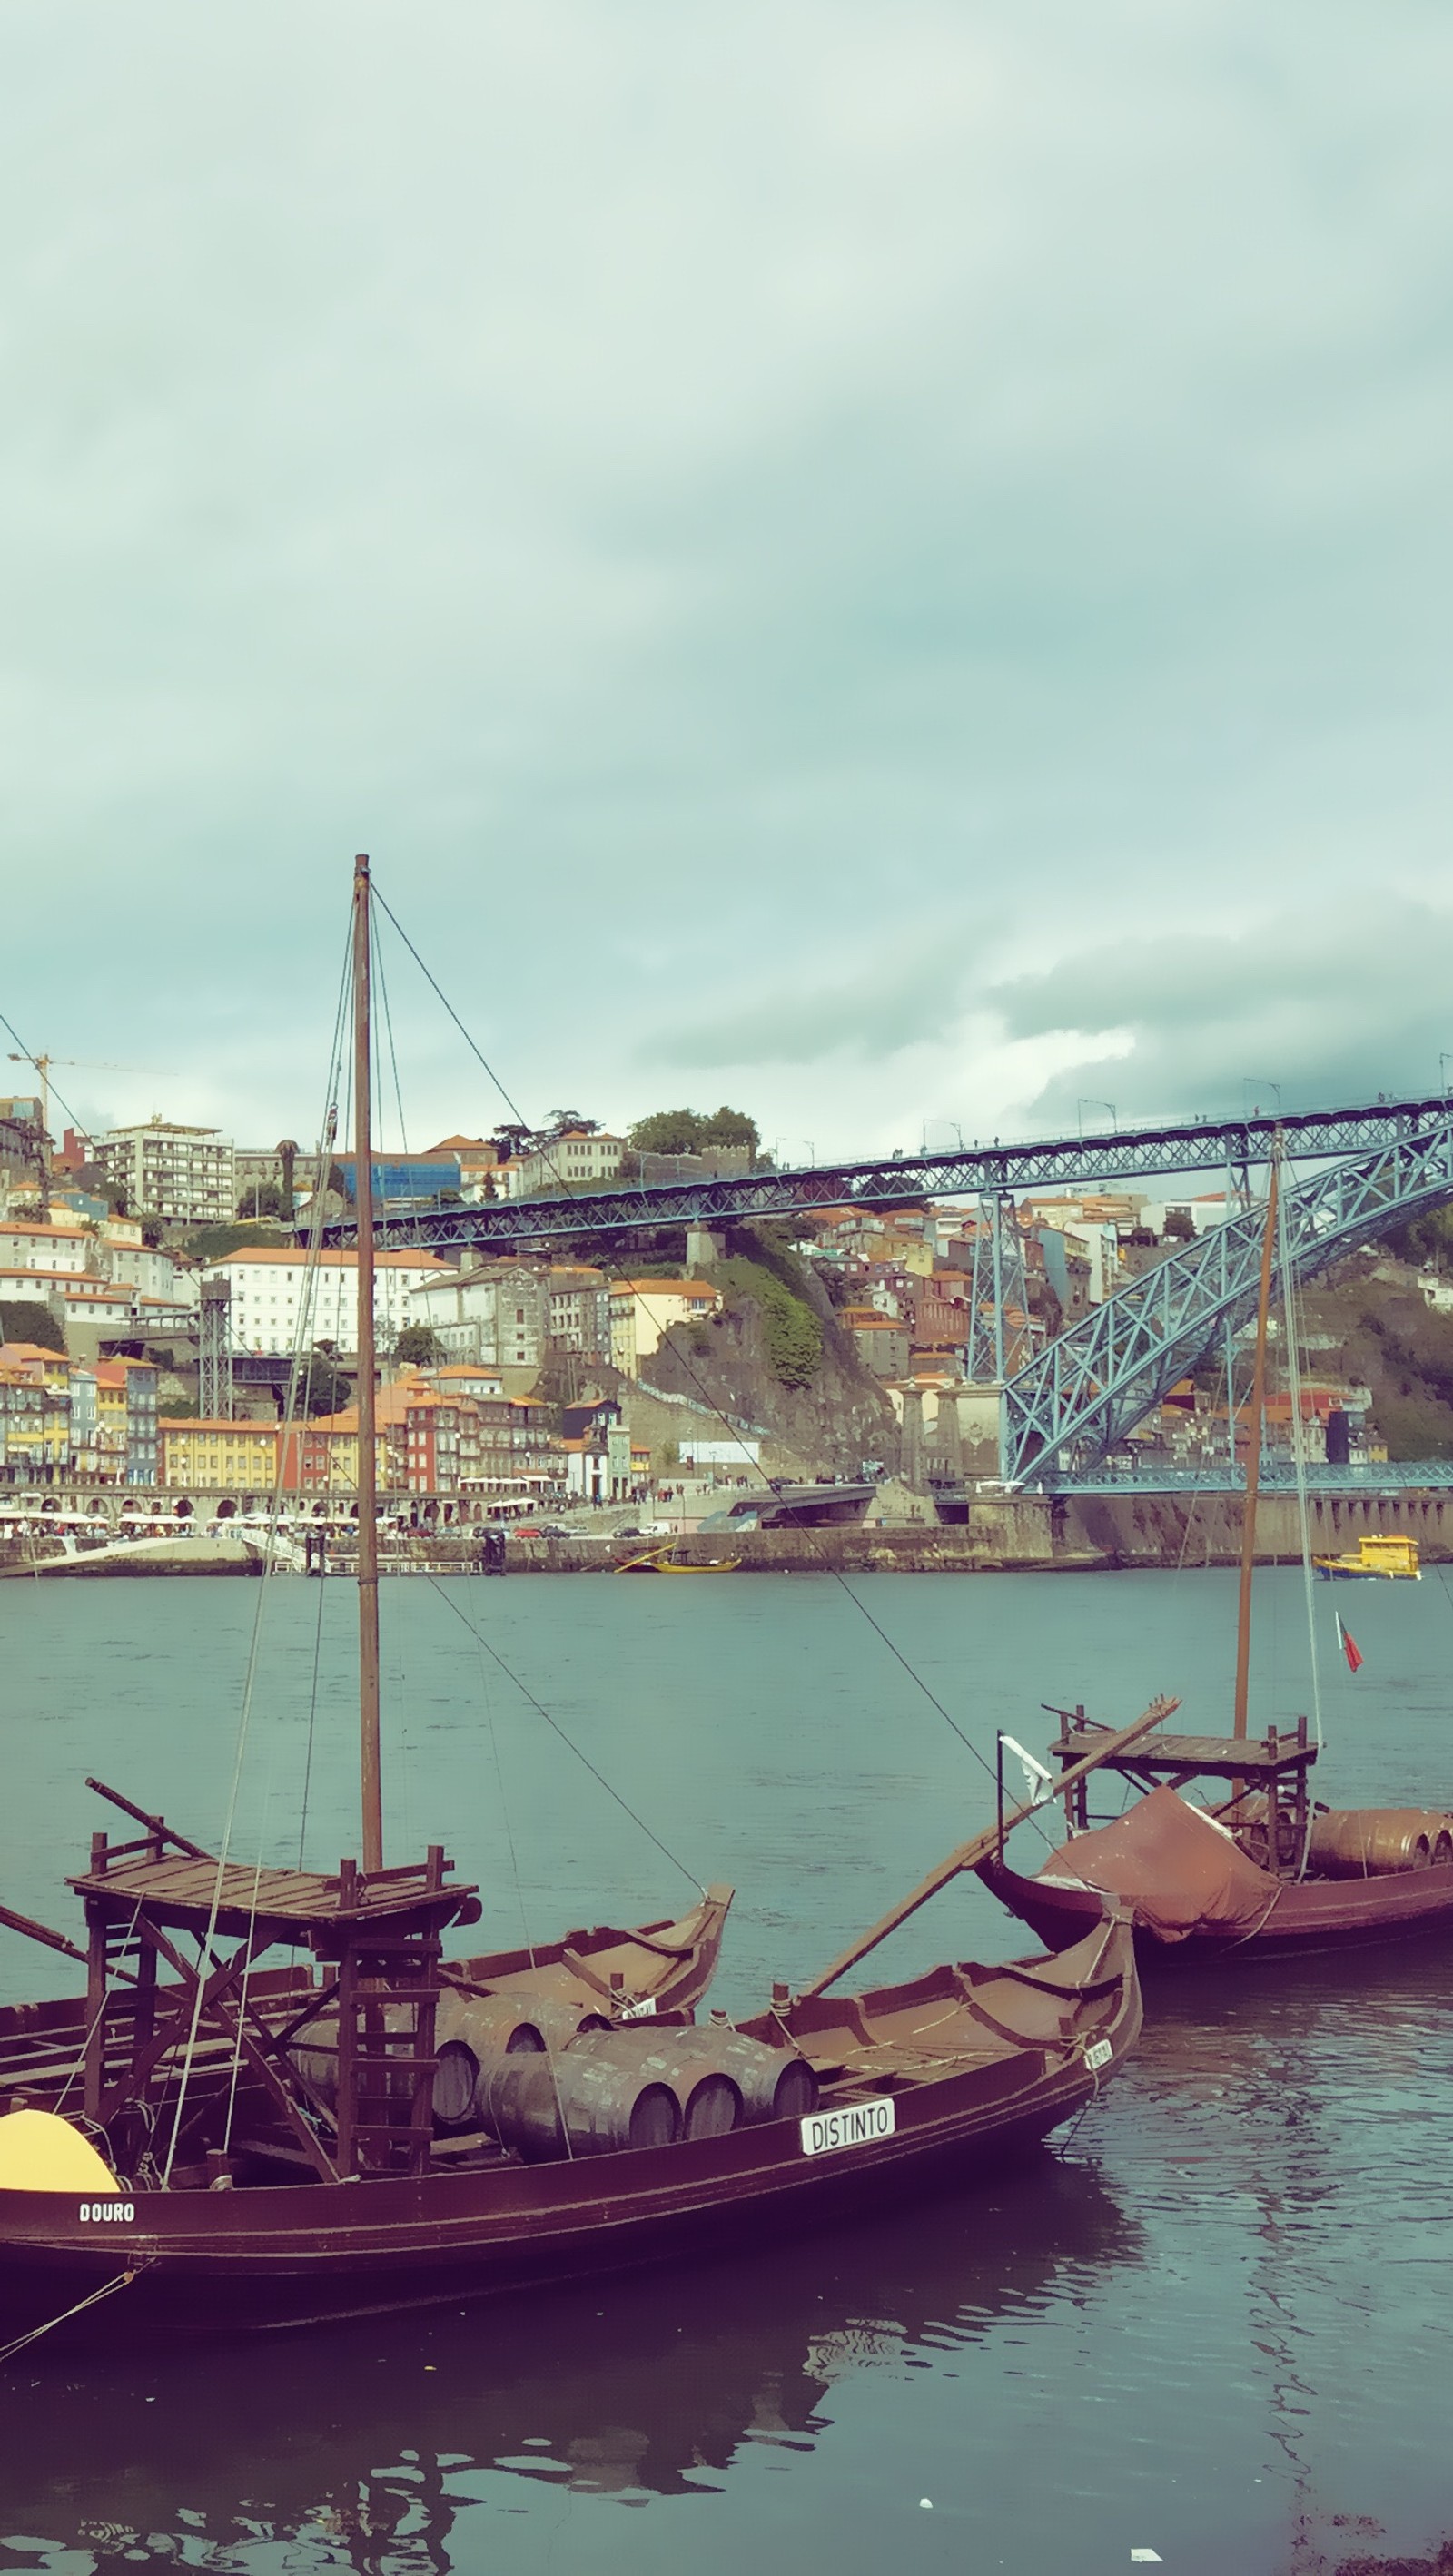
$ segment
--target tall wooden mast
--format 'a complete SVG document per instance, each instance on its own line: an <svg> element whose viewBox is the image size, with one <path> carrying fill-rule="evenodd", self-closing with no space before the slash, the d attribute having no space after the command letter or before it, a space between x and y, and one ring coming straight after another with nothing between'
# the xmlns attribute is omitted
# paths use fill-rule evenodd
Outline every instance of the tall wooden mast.
<svg viewBox="0 0 1453 2576"><path fill-rule="evenodd" d="M374 1289L375 1261L371 1134L371 895L369 857L362 853L355 858L353 910L354 1118L357 1288L358 1518L359 1663L361 1744L362 1862L366 1872L383 1866L381 1785Z"/></svg>
<svg viewBox="0 0 1453 2576"><path fill-rule="evenodd" d="M1266 1377L1266 1359L1273 1252L1276 1231L1280 1169L1279 1138L1270 1165L1267 1210L1262 1249L1241 1553L1233 1737L1244 1738L1247 1734L1252 1581L1254 1564Z"/></svg>

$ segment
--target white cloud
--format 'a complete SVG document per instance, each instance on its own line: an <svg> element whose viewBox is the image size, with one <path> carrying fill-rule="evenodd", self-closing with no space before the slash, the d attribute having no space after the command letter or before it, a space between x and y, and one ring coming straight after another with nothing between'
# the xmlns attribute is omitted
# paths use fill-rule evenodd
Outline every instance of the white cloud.
<svg viewBox="0 0 1453 2576"><path fill-rule="evenodd" d="M908 1141L926 1116L997 1128L1054 1081L1065 1039L1005 1039L984 997L993 981L1133 936L1327 910L1360 952L1348 890L1422 894L1447 876L1451 368L1446 303L1453 183L1442 127L1453 35L1440 12L1297 0L1270 20L1244 0L957 6L946 0L757 0L716 19L647 0L604 14L575 0L193 10L178 0L13 0L0 33L13 136L0 176L0 539L8 877L0 1008L55 1052L175 1067L164 1104L262 1135L301 1131L318 1086L352 849L366 846L415 936L527 1106L569 1095L619 1121L681 1086L669 1033L696 1022L743 1051L723 1077L764 1120L845 1148ZM495 1104L400 977L412 1133L481 1122ZM1210 1014L1185 1079L1210 1085L1247 1034ZM782 999L799 1006L795 1046L767 1061ZM154 1105L118 1081L117 1115Z"/></svg>

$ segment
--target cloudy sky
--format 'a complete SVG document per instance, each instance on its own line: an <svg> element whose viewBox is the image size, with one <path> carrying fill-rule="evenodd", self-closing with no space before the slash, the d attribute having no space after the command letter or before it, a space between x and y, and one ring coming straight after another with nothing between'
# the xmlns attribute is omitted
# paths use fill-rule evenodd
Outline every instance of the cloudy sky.
<svg viewBox="0 0 1453 2576"><path fill-rule="evenodd" d="M849 1151L1047 1127L1091 1096L1129 1114L1237 1106L1274 1079L1288 1102L1435 1081L1452 1042L1453 532L1453 19L1431 0L781 0L704 11L672 1L252 0L9 0L0 29L4 849L0 1005L85 1118L204 1117L255 1143L314 1132L355 848L530 1118L568 1104L620 1125L654 1105L740 1102L786 1150ZM498 1102L397 953L389 979L411 1142L493 1122Z"/></svg>

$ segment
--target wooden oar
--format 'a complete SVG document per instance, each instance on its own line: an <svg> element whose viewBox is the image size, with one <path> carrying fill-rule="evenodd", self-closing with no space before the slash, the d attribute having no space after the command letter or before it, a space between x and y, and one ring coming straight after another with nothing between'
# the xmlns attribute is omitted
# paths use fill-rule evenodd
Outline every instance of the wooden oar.
<svg viewBox="0 0 1453 2576"><path fill-rule="evenodd" d="M211 1860L214 1856L169 1825L161 1817L153 1815L98 1779L88 1776L85 1785L147 1828L160 1839L171 1842L187 1855L198 1860Z"/></svg>
<svg viewBox="0 0 1453 2576"><path fill-rule="evenodd" d="M82 1963L86 1961L87 1953L72 1942L69 1938L10 1908L0 1904L0 1924Z"/></svg>
<svg viewBox="0 0 1453 2576"><path fill-rule="evenodd" d="M989 1826L955 1850L867 1933L854 1942L830 1967L800 1992L803 2000L820 1996L954 1877L977 1866L1000 1846L1010 1830L1048 1800L1027 1800L1004 1816L1003 1823ZM1180 1705L1178 1698L1158 1698L1130 1727L1102 1736L1093 1752L1066 1770L1052 1787L1055 1798L1171 1715Z"/></svg>

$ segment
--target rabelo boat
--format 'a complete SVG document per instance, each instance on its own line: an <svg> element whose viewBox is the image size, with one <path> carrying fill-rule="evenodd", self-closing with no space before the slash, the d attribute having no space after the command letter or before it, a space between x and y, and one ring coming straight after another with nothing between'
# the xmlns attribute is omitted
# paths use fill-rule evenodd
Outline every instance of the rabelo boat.
<svg viewBox="0 0 1453 2576"><path fill-rule="evenodd" d="M1272 1161L1263 1241L1241 1554L1233 1727L1230 1736L1152 1734L1125 1748L1087 1720L1083 1707L1059 1712L1062 1733L1050 1747L1070 1838L1031 1878L1014 1871L1005 1859L1003 1835L978 1866L983 1883L1052 1950L1080 1942L1106 1897L1130 1910L1142 1967L1209 1960L1252 1965L1453 1932L1453 1812L1407 1808L1329 1809L1312 1803L1309 1780L1320 1749L1302 1716L1293 1728L1253 1738L1248 1731L1250 1628L1273 1248L1277 1225L1279 1163ZM1090 1817L1088 1782L1096 1770L1120 1777L1140 1793L1123 1813L1097 1826ZM1217 1784L1209 1805L1183 1795L1196 1781Z"/></svg>
<svg viewBox="0 0 1453 2576"><path fill-rule="evenodd" d="M1090 2100L1135 2043L1142 2012L1129 1920L1098 1900L1076 1938L1033 1960L955 1965L844 1996L827 1991L947 1882L982 1859L997 1826L963 1844L811 1984L739 2024L690 2018L714 1967L730 1891L712 1889L682 1922L572 1936L550 1950L445 1959L445 1941L481 1913L439 1846L417 1862L384 1866L380 1770L371 1187L359 1191L359 1547L362 1857L327 1875L241 1864L206 1851L115 1791L102 1791L144 1830L118 1847L99 1833L73 1886L85 1910L85 1949L11 1912L9 1925L85 1961L84 1996L0 2011L0 2319L12 2353L58 2323L130 2339L148 2330L230 2333L406 2308L761 2241L880 2195L897 2200L940 2170L1033 2145ZM358 1172L370 1175L370 867L360 858L353 877L354 1123ZM1163 1714L1159 1704L1110 1741L1127 1747Z"/></svg>

